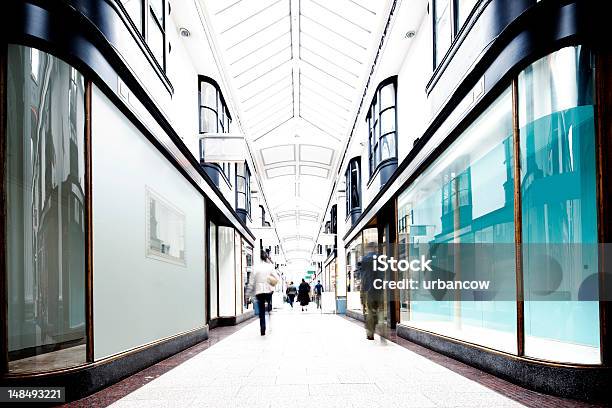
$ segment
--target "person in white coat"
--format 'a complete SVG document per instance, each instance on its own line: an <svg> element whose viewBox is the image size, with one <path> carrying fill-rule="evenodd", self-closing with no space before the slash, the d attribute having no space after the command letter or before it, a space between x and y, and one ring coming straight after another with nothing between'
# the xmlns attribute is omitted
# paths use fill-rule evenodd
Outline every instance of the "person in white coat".
<svg viewBox="0 0 612 408"><path fill-rule="evenodd" d="M266 309L266 303L271 304L272 291L278 282L278 278L274 270L274 266L271 260L268 252L262 250L260 256L261 260L255 265L253 277L249 284L249 294L254 294L258 304L260 324L260 332L262 336L265 335L266 329L265 315Z"/></svg>

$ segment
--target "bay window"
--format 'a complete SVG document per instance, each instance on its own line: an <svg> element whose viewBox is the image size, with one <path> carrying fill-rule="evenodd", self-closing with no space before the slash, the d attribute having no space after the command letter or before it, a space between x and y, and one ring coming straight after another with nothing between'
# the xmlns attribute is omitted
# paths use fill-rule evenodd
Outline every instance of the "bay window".
<svg viewBox="0 0 612 408"><path fill-rule="evenodd" d="M229 133L232 120L226 103L218 85L213 79L204 76L200 76L199 89L199 101L200 123L199 129L200 133Z"/></svg>
<svg viewBox="0 0 612 408"><path fill-rule="evenodd" d="M396 112L396 77L391 77L380 84L375 93L367 118L369 135L368 139L369 143L369 164L370 176L374 175L380 164L390 159L395 159L397 155L396 142L396 129L397 125Z"/></svg>

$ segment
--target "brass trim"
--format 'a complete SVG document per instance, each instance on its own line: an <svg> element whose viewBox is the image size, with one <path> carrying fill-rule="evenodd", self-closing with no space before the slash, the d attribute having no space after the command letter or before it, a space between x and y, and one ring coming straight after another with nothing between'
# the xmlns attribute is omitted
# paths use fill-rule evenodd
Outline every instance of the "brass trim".
<svg viewBox="0 0 612 408"><path fill-rule="evenodd" d="M525 333L524 310L524 283L523 268L522 245L522 207L521 184L520 145L519 103L519 95L518 80L514 78L511 85L512 91L512 110L513 132L513 155L514 177L514 216L515 266L517 326L516 330L517 338L517 352L519 356L525 355Z"/></svg>
<svg viewBox="0 0 612 408"><path fill-rule="evenodd" d="M85 91L85 196L86 204L85 213L85 258L86 306L86 362L94 362L94 337L93 333L94 329L93 308L93 226L92 193L93 189L92 182L92 82L87 79Z"/></svg>

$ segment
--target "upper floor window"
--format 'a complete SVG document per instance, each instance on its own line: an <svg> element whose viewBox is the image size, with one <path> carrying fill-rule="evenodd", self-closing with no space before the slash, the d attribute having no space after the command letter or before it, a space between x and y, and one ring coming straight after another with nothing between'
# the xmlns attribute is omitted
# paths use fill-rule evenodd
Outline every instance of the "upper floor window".
<svg viewBox="0 0 612 408"><path fill-rule="evenodd" d="M122 0L124 8L140 34L144 39L156 60L164 72L166 69L166 32L165 17L167 5L165 0Z"/></svg>
<svg viewBox="0 0 612 408"><path fill-rule="evenodd" d="M236 163L236 168L235 172L236 178L236 209L244 211L247 215L251 215L251 200L250 177L250 171L246 162L242 163Z"/></svg>
<svg viewBox="0 0 612 408"><path fill-rule="evenodd" d="M450 47L454 39L465 23L479 0L432 0L433 14L434 54L434 68L438 66Z"/></svg>
<svg viewBox="0 0 612 408"><path fill-rule="evenodd" d="M229 133L232 120L223 96L217 83L210 78L204 76L200 76L199 89L199 105L200 125L199 129L200 133Z"/></svg>
<svg viewBox="0 0 612 408"><path fill-rule="evenodd" d="M361 188L360 165L360 161L361 157L356 157L350 160L345 174L346 180L346 212L347 216L355 209L361 209Z"/></svg>
<svg viewBox="0 0 612 408"><path fill-rule="evenodd" d="M367 117L369 135L368 139L369 153L369 164L370 176L372 176L378 168L380 164L387 160L397 158L396 139L396 77L391 77L384 81L378 86L371 104Z"/></svg>

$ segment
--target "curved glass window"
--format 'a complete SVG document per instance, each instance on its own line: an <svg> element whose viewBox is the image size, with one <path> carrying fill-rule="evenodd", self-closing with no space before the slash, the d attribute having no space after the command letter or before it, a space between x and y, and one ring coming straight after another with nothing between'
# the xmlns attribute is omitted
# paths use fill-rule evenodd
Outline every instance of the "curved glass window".
<svg viewBox="0 0 612 408"><path fill-rule="evenodd" d="M46 53L28 47L9 45L7 71L6 177L4 181L7 195L6 228L6 261L8 290L8 345L9 371L14 373L57 370L86 363L85 278L85 105L85 81L82 74L61 60Z"/></svg>
<svg viewBox="0 0 612 408"><path fill-rule="evenodd" d="M200 133L230 133L231 117L228 108L216 82L208 77L200 77L199 90Z"/></svg>
<svg viewBox="0 0 612 408"><path fill-rule="evenodd" d="M521 178L523 258L525 301L525 353L529 356L558 361L585 363L600 363L599 304L592 296L585 300L583 295L588 288L596 293L598 278L596 169L594 111L594 64L592 54L583 47L570 47L546 56L525 69L519 76L519 115L521 134Z"/></svg>
<svg viewBox="0 0 612 408"><path fill-rule="evenodd" d="M370 177L374 174L382 162L391 159L396 158L397 154L396 143L396 130L397 126L396 107L396 83L395 76L381 83L375 94L366 119L368 124L369 158L369 163Z"/></svg>
<svg viewBox="0 0 612 408"><path fill-rule="evenodd" d="M515 265L522 260L522 284L524 292L524 352L526 356L567 363L597 364L601 362L600 351L599 280L596 149L594 101L595 58L587 48L580 46L564 48L533 63L520 73L514 107L508 89L398 197L398 228L399 252L405 260L435 251L436 262L447 259L446 266L434 271L432 277L470 278L469 273L488 270L491 284L506 289L503 299L484 292L477 297L450 297L438 291L418 290L400 295L402 321L419 328L514 353L518 352L516 289L510 291L516 278ZM507 250L494 253L496 261L479 267L464 268L463 252L454 258L450 251L442 252L444 243L463 244L488 243ZM517 134L520 164L520 180L515 184L514 145L512 126L512 108L518 113L519 127ZM521 196L521 253L511 250L516 240L514 198Z"/></svg>

